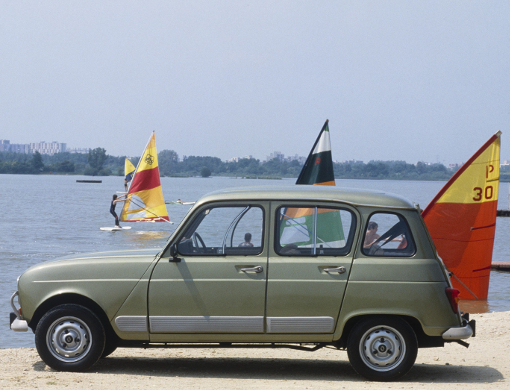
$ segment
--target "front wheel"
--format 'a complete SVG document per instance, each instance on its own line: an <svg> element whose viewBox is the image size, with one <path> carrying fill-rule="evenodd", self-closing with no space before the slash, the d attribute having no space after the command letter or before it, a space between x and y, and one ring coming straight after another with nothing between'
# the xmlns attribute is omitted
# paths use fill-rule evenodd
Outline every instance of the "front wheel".
<svg viewBox="0 0 510 390"><path fill-rule="evenodd" d="M38 323L35 334L35 343L39 355L46 364L54 369L62 371L85 371L94 365L102 355L105 347L105 332L101 322L93 312L83 306L72 304L64 304L56 307L47 312Z"/></svg>
<svg viewBox="0 0 510 390"><path fill-rule="evenodd" d="M347 344L347 350L350 363L357 372L370 380L381 381L389 381L398 379L406 374L414 364L417 355L418 345L416 336L410 325L400 318L379 316L362 320L350 333Z"/></svg>

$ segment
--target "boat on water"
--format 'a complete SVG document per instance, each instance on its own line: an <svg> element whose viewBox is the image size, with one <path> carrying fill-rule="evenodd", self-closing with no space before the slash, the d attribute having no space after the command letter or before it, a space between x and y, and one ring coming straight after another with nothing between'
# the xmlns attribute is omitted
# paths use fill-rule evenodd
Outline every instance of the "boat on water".
<svg viewBox="0 0 510 390"><path fill-rule="evenodd" d="M161 186L156 145L154 132L151 136L134 172L122 211L120 220L124 222L170 222L170 220L166 207Z"/></svg>

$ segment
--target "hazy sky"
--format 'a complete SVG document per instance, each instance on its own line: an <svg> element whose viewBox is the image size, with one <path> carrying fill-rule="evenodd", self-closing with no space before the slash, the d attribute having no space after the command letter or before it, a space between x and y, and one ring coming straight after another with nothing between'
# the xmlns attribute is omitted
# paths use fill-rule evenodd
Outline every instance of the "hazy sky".
<svg viewBox="0 0 510 390"><path fill-rule="evenodd" d="M250 154L261 160L275 150L288 155L307 155L325 120L329 118L333 160L396 160L458 163L466 161L495 131L503 131L501 160L510 160L510 1L278 1L168 1L26 1L0 0L0 138L16 143L55 141L67 143L68 147L104 147L109 155L140 155L152 131L156 131L157 149L173 149L180 155L209 155L226 159Z"/></svg>

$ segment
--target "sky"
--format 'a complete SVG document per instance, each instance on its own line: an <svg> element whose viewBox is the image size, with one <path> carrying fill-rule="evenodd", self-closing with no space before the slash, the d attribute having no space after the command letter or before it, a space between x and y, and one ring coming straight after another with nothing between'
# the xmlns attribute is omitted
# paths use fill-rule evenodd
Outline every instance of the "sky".
<svg viewBox="0 0 510 390"><path fill-rule="evenodd" d="M223 160L250 155L262 160L276 150L288 156L307 156L326 119L329 123L333 160L403 160L413 164L419 161L446 164L464 162L498 130L502 131L501 161L510 159L510 1L326 1L275 0L97 1L28 1L0 0L0 139L9 139L11 143L62 142L71 148L105 148L109 155L140 156L153 130L158 150L173 149L180 156L216 156Z"/></svg>

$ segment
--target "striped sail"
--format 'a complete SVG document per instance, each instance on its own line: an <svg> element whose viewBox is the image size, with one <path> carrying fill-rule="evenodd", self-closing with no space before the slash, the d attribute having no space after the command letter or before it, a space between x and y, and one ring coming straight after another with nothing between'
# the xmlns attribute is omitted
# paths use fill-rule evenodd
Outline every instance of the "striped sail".
<svg viewBox="0 0 510 390"><path fill-rule="evenodd" d="M329 131L329 120L326 120L312 149L304 165L296 182L299 185L335 185L334 174Z"/></svg>
<svg viewBox="0 0 510 390"><path fill-rule="evenodd" d="M317 210L317 232L314 231L315 222L313 209L307 208L289 208L284 214L284 220L281 226L281 242L286 244L293 243L300 247L311 247L316 236L316 245L324 245L324 247L336 247L344 245L345 239L339 210L334 210L321 208ZM311 150L296 182L297 185L330 185L334 187L335 183L329 129L329 120L326 120Z"/></svg>
<svg viewBox="0 0 510 390"><path fill-rule="evenodd" d="M121 215L121 221L130 222L144 222L142 221L160 222L169 221L168 213L165 204L161 187L155 139L155 135L153 133L137 166Z"/></svg>
<svg viewBox="0 0 510 390"><path fill-rule="evenodd" d="M500 154L500 131L487 141L456 173L446 184L421 214L427 226L436 247L438 253L447 267L453 273L452 284L461 291L460 299L487 299L496 221L499 180Z"/></svg>

